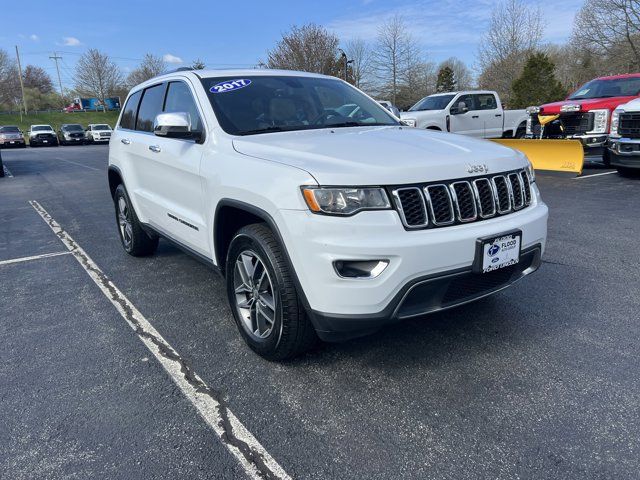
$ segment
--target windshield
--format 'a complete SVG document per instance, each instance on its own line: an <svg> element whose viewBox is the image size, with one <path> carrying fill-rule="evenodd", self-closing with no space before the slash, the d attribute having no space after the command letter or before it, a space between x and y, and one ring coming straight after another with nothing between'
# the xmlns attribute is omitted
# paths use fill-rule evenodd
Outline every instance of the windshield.
<svg viewBox="0 0 640 480"><path fill-rule="evenodd" d="M633 77L629 78L624 78L604 80L594 80L585 84L569 97L570 100L590 99L629 96L636 96L640 95L640 77Z"/></svg>
<svg viewBox="0 0 640 480"><path fill-rule="evenodd" d="M111 130L110 126L105 124L103 125L94 125L92 128L92 130Z"/></svg>
<svg viewBox="0 0 640 480"><path fill-rule="evenodd" d="M422 99L409 109L409 111L436 110L442 110L446 108L446 107L454 97L456 95L438 95L436 96L429 96Z"/></svg>
<svg viewBox="0 0 640 480"><path fill-rule="evenodd" d="M30 129L33 131L51 131L52 129L52 127L48 126L34 126Z"/></svg>
<svg viewBox="0 0 640 480"><path fill-rule="evenodd" d="M84 130L82 126L83 125L76 124L72 124L70 125L66 125L62 127L63 130L68 131L82 131Z"/></svg>
<svg viewBox="0 0 640 480"><path fill-rule="evenodd" d="M12 126L8 126L6 127L0 127L0 133L20 133L20 130L16 127Z"/></svg>
<svg viewBox="0 0 640 480"><path fill-rule="evenodd" d="M203 78L202 82L221 126L225 132L234 135L248 135L272 132L328 128L351 127L383 125L399 125L398 121L393 118L376 102L368 98L358 90L336 79L311 77L281 76L247 76L249 77Z"/></svg>

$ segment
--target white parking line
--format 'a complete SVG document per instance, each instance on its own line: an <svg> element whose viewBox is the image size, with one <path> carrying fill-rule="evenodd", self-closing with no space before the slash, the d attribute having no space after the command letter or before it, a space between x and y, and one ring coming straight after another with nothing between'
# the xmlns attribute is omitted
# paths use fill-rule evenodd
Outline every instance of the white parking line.
<svg viewBox="0 0 640 480"><path fill-rule="evenodd" d="M207 424L211 427L225 447L235 456L248 476L255 479L287 479L291 478L235 416L217 392L209 387L191 368L176 351L156 330L75 241L49 214L37 201L29 201L31 205L39 214L113 305L149 350L163 367L188 400L193 404Z"/></svg>
<svg viewBox="0 0 640 480"><path fill-rule="evenodd" d="M96 171L102 172L103 170L75 162L58 157L53 157L57 160L72 164L89 169Z"/></svg>
<svg viewBox="0 0 640 480"><path fill-rule="evenodd" d="M70 251L62 251L64 252L59 252L44 254L33 256L24 257L0 261L0 266L5 265L18 263L31 261L33 260L37 260L45 258L57 257L58 256L67 255L71 253Z"/></svg>
<svg viewBox="0 0 640 480"><path fill-rule="evenodd" d="M6 176L10 178L14 177L13 176L9 169L3 163L3 167L5 175Z"/></svg>
<svg viewBox="0 0 640 480"><path fill-rule="evenodd" d="M615 170L613 171L606 172L602 173L600 173L589 175L576 177L572 178L575 180L579 180L588 178L595 177L617 173L617 171Z"/></svg>

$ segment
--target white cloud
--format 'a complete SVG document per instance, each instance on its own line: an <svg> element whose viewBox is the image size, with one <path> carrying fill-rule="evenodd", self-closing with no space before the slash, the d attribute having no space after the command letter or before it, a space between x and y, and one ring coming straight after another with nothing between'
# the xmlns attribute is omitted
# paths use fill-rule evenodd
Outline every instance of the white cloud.
<svg viewBox="0 0 640 480"><path fill-rule="evenodd" d="M32 41L36 42L40 40L39 36L35 34L31 34L29 37Z"/></svg>
<svg viewBox="0 0 640 480"><path fill-rule="evenodd" d="M179 57L168 53L164 55L163 54L163 59L166 63L175 64L179 64L183 63L183 60Z"/></svg>
<svg viewBox="0 0 640 480"><path fill-rule="evenodd" d="M74 37L63 37L63 41L62 45L67 46L77 46L81 45L81 44L80 40Z"/></svg>

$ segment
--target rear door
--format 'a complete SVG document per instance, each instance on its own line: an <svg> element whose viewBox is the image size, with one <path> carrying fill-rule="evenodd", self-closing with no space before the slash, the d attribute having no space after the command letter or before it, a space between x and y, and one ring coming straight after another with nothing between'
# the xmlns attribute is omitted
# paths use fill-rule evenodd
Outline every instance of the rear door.
<svg viewBox="0 0 640 480"><path fill-rule="evenodd" d="M491 93L473 94L475 109L473 114L479 117L480 122L479 125L481 130L478 132L480 137L485 138L498 138L502 136L503 131L503 111L498 105L495 95Z"/></svg>

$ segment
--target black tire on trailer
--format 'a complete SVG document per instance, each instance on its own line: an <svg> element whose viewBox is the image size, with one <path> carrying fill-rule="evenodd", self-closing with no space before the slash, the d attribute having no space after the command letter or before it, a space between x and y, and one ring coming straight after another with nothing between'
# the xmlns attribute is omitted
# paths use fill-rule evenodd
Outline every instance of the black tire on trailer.
<svg viewBox="0 0 640 480"><path fill-rule="evenodd" d="M225 267L228 298L237 327L245 341L252 350L268 360L279 361L294 357L312 348L317 341L316 332L304 309L296 289L292 272L282 246L269 227L263 222L242 227L234 236L228 250Z"/></svg>
<svg viewBox="0 0 640 480"><path fill-rule="evenodd" d="M155 252L157 248L159 240L158 236L151 236L145 232L138 218L125 188L123 184L119 184L115 191L114 196L115 215L118 227L118 231L122 246L126 252L135 257L149 256Z"/></svg>

